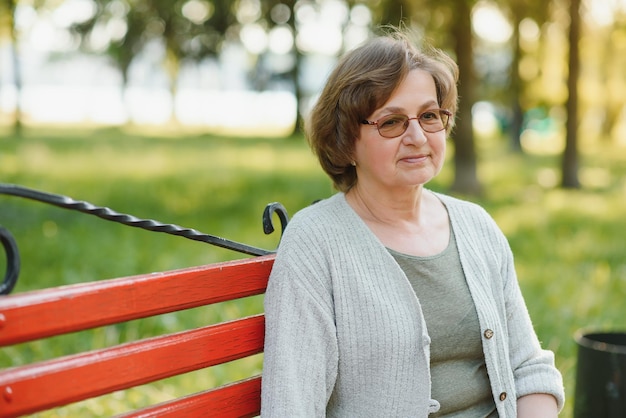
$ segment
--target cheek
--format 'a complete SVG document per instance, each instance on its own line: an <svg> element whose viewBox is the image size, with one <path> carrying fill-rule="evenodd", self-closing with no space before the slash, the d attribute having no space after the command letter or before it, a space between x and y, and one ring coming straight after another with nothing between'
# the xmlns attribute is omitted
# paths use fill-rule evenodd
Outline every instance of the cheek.
<svg viewBox="0 0 626 418"><path fill-rule="evenodd" d="M368 134L362 134L361 137L355 140L353 153L354 159L363 163L370 161L375 160L375 156L383 151L379 148L384 144L379 141L375 138L371 138Z"/></svg>
<svg viewBox="0 0 626 418"><path fill-rule="evenodd" d="M445 139L443 140L438 140L435 142L431 143L431 149L433 153L433 162L438 172L441 170L445 162L446 156L446 152L447 144Z"/></svg>
<svg viewBox="0 0 626 418"><path fill-rule="evenodd" d="M438 154L440 154L440 157L443 159L445 156L447 145L447 141L444 136L444 138L442 139L438 139L433 145L433 146Z"/></svg>

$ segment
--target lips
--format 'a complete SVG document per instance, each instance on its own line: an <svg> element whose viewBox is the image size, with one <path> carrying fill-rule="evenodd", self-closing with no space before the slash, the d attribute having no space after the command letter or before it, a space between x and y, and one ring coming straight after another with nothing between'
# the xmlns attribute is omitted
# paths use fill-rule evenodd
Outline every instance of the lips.
<svg viewBox="0 0 626 418"><path fill-rule="evenodd" d="M399 160L402 161L410 163L415 163L423 161L427 159L428 158L428 154L421 154L417 155L413 155L404 157Z"/></svg>

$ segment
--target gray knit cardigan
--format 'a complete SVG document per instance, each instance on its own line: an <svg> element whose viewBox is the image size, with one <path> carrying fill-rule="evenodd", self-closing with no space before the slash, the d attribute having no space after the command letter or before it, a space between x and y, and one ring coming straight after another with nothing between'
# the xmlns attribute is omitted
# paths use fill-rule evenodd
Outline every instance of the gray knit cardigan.
<svg viewBox="0 0 626 418"><path fill-rule="evenodd" d="M439 408L439 403L430 398L429 337L418 298L402 270L382 244L347 203L344 194L338 193L298 212L285 230L270 278L265 299L266 330L262 388L262 417L425 417ZM547 393L555 396L561 410L564 400L562 376L555 367L553 352L542 350L532 326L516 277L512 254L506 239L490 216L480 206L443 195L437 195L447 208L456 238L462 266L479 318L485 358L493 395L500 417L516 418L516 398L533 393Z"/></svg>

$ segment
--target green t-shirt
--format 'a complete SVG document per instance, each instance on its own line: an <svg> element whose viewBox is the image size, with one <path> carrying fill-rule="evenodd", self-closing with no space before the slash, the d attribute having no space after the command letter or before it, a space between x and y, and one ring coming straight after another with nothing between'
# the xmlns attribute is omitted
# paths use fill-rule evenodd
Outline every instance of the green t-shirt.
<svg viewBox="0 0 626 418"><path fill-rule="evenodd" d="M419 300L431 339L430 358L432 390L431 397L442 404L439 412L429 416L440 417L498 417L493 399L482 346L478 316L462 269L454 235L451 232L449 246L442 252L434 256L420 257L403 254L390 249L389 251L399 264L407 276Z"/></svg>

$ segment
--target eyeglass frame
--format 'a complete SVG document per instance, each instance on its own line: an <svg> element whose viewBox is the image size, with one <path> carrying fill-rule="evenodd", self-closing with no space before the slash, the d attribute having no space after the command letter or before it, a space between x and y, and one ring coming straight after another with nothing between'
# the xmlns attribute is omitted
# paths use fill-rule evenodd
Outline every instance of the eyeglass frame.
<svg viewBox="0 0 626 418"><path fill-rule="evenodd" d="M379 134L381 137L389 139L396 138L404 134L407 130L409 126L409 122L416 119L420 127L424 132L429 133L435 133L440 132L446 130L449 124L450 119L453 114L449 110L445 109L435 108L437 109L429 109L419 114L415 117L410 117L407 115L398 113L394 113L383 116L375 121L371 121L364 119L360 122L364 125L376 126ZM400 116L408 118L405 123L403 131L397 135L392 136L388 136L384 135L380 132L380 127L379 122L384 119L394 116ZM439 112L447 116L446 122L441 129L434 131L429 131L421 124L420 119L423 115L430 112Z"/></svg>

